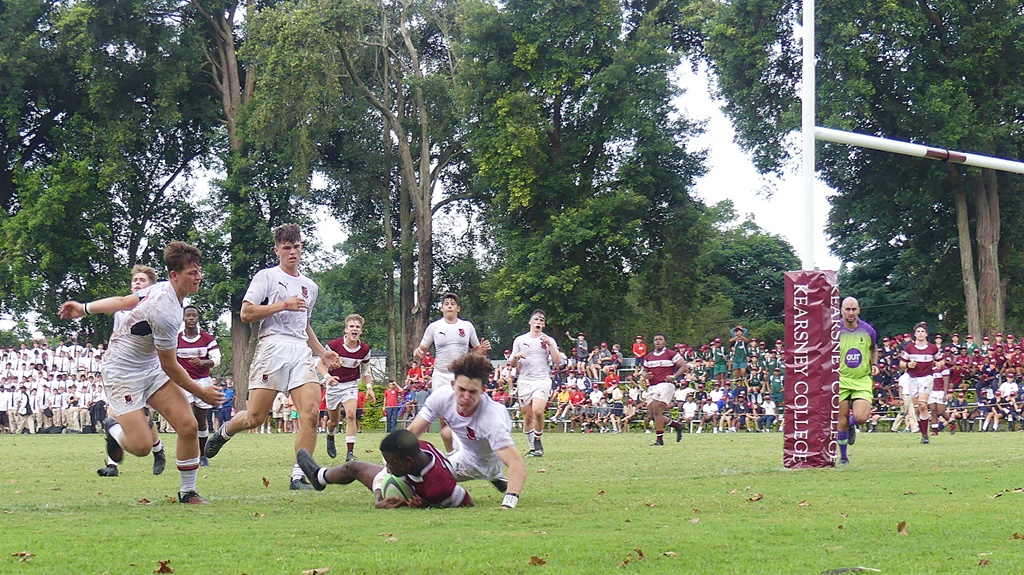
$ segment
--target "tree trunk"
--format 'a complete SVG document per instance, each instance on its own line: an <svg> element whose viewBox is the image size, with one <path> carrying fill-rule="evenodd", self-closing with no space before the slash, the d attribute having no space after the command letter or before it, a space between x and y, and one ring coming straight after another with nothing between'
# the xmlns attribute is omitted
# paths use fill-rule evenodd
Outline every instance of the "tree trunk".
<svg viewBox="0 0 1024 575"><path fill-rule="evenodd" d="M239 175L235 173L235 161L243 152L243 136L236 121L243 105L251 99L254 88L254 75L250 71L244 75L238 64L234 28L235 13L239 6L238 0L227 2L221 10L210 12L204 9L199 0L191 0L191 5L204 21L207 34L213 46L207 50L207 60L211 67L210 74L215 88L222 101L223 117L226 126L229 146L228 157L225 162L228 182ZM242 294L230 294L232 353L232 376L235 382L236 395L235 404L238 410L244 409L247 401L249 368L255 348L252 326L241 321L240 314ZM229 251L231 260L227 268L235 275L248 272L245 265L237 265L238 254L246 253L253 245L246 230L241 229L237 222L248 218L229 217ZM238 193L239 187L229 184L224 187L229 210L249 210L248 200ZM254 0L246 0L246 18L252 18L254 9Z"/></svg>
<svg viewBox="0 0 1024 575"><path fill-rule="evenodd" d="M972 183L976 206L976 233L978 253L979 299L982 332L990 334L1004 330L1004 312L998 256L1001 230L998 189L995 171L983 168L980 178L974 179Z"/></svg>
<svg viewBox="0 0 1024 575"><path fill-rule="evenodd" d="M968 331L977 341L981 341L982 336L977 285L974 269L974 258L970 230L968 206L966 193L960 184L959 175L956 168L953 164L949 164L949 178L954 192L957 227L959 238L960 255L963 286L968 327Z"/></svg>

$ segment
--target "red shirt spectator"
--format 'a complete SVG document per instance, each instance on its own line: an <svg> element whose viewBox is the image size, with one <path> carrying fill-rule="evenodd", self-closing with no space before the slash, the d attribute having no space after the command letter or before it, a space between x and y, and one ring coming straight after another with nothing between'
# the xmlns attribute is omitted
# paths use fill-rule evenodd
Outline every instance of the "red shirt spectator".
<svg viewBox="0 0 1024 575"><path fill-rule="evenodd" d="M384 391L384 407L395 407L399 406L399 399L401 391L397 386L390 386Z"/></svg>
<svg viewBox="0 0 1024 575"><path fill-rule="evenodd" d="M638 336L635 342L632 347L632 350L635 358L643 358L647 353L647 347L643 340L642 336Z"/></svg>
<svg viewBox="0 0 1024 575"><path fill-rule="evenodd" d="M605 389L609 389L615 386L618 386L621 382L619 375L614 372L607 375L604 380Z"/></svg>
<svg viewBox="0 0 1024 575"><path fill-rule="evenodd" d="M424 354L422 360L422 364L423 368L431 368L432 369L434 365L435 359L429 352Z"/></svg>
<svg viewBox="0 0 1024 575"><path fill-rule="evenodd" d="M364 391L359 391L357 394L357 409L364 409L366 400L366 395Z"/></svg>

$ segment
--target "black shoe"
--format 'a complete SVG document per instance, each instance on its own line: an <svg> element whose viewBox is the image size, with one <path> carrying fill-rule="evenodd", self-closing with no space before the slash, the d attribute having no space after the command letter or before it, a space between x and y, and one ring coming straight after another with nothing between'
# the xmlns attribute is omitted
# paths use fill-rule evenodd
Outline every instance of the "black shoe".
<svg viewBox="0 0 1024 575"><path fill-rule="evenodd" d="M109 459L119 464L123 459L124 452L123 449L112 436L110 433L110 428L118 422L113 418L107 417L103 423L105 429L106 447L106 451Z"/></svg>
<svg viewBox="0 0 1024 575"><path fill-rule="evenodd" d="M928 444L930 443L929 438L928 436L922 436L921 443L924 444Z"/></svg>
<svg viewBox="0 0 1024 575"><path fill-rule="evenodd" d="M507 491L508 485L507 480L496 479L491 481L492 484L499 492L504 493Z"/></svg>
<svg viewBox="0 0 1024 575"><path fill-rule="evenodd" d="M536 452L535 451L534 449L531 449L526 453L525 457L534 457Z"/></svg>
<svg viewBox="0 0 1024 575"><path fill-rule="evenodd" d="M201 455L200 458L200 467L209 467L209 463L208 459L205 455Z"/></svg>
<svg viewBox="0 0 1024 575"><path fill-rule="evenodd" d="M166 448L153 453L153 466L152 471L154 475L160 475L164 472L166 464Z"/></svg>
<svg viewBox="0 0 1024 575"><path fill-rule="evenodd" d="M115 477L119 475L119 469L117 465L109 464L103 468L97 470L98 475L102 477Z"/></svg>
<svg viewBox="0 0 1024 575"><path fill-rule="evenodd" d="M353 452L348 452L346 455L346 462L352 461L356 459L356 457Z"/></svg>
<svg viewBox="0 0 1024 575"><path fill-rule="evenodd" d="M683 427L680 423L675 429L676 439L677 442L681 442L683 431Z"/></svg>
<svg viewBox="0 0 1024 575"><path fill-rule="evenodd" d="M848 458L841 458L839 463L842 465L848 465L850 462Z"/></svg>
<svg viewBox="0 0 1024 575"><path fill-rule="evenodd" d="M664 445L663 441L656 441L653 443L649 445L653 446L664 446Z"/></svg>
<svg viewBox="0 0 1024 575"><path fill-rule="evenodd" d="M857 433L857 429L856 425L850 425L848 432L848 445L854 445L856 439Z"/></svg>
<svg viewBox="0 0 1024 575"><path fill-rule="evenodd" d="M292 479L290 483L289 490L312 490L316 488L308 482L305 477L300 479Z"/></svg>
<svg viewBox="0 0 1024 575"><path fill-rule="evenodd" d="M529 453L533 454L531 455L529 454L527 455L533 457L538 458L543 457L544 451L541 449L536 449Z"/></svg>
<svg viewBox="0 0 1024 575"><path fill-rule="evenodd" d="M179 493L179 503L185 504L202 505L206 505L210 503L206 500L195 491L190 491L185 493Z"/></svg>
<svg viewBox="0 0 1024 575"><path fill-rule="evenodd" d="M331 435L327 435L326 442L326 449L327 453L330 458L337 458L337 453L335 440L335 436Z"/></svg>
<svg viewBox="0 0 1024 575"><path fill-rule="evenodd" d="M304 449L300 449L296 454L296 460L309 482L307 483L302 483L296 480L291 481L290 489L307 489L311 486L314 490L323 491L327 487L321 484L318 479L320 467L315 461L310 453ZM300 485L305 485L305 487L296 487L296 482Z"/></svg>
<svg viewBox="0 0 1024 575"><path fill-rule="evenodd" d="M209 460L215 457L228 440L224 438L223 434L226 424L225 424L220 427L211 435L208 438L205 450L205 455Z"/></svg>

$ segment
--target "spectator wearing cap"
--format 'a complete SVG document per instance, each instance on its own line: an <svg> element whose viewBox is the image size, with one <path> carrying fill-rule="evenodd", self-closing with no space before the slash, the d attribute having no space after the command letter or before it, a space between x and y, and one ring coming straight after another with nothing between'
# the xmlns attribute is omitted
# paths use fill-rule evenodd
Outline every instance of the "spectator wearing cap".
<svg viewBox="0 0 1024 575"><path fill-rule="evenodd" d="M632 346L632 351L635 363L635 371L639 372L643 365L644 357L648 351L647 346L642 335L637 335Z"/></svg>
<svg viewBox="0 0 1024 575"><path fill-rule="evenodd" d="M617 373L621 367L624 361L624 357L621 351L621 346L618 344L613 344L610 354L610 361L604 361L602 365L602 371L604 374Z"/></svg>
<svg viewBox="0 0 1024 575"><path fill-rule="evenodd" d="M593 380L600 380L600 359L602 348L599 346L594 346L590 352L585 362L587 375ZM607 349L607 343L601 343L605 346L604 350L610 354Z"/></svg>
<svg viewBox="0 0 1024 575"><path fill-rule="evenodd" d="M987 355L989 351L992 347L989 336L982 336L982 342L979 347L983 355Z"/></svg>
<svg viewBox="0 0 1024 575"><path fill-rule="evenodd" d="M956 352L965 345L962 342L958 333L952 333L951 336L951 340L949 344Z"/></svg>
<svg viewBox="0 0 1024 575"><path fill-rule="evenodd" d="M967 349L969 355L973 355L973 351L978 347L976 343L972 334L967 334L965 337L964 345Z"/></svg>
<svg viewBox="0 0 1024 575"><path fill-rule="evenodd" d="M578 332L574 340L568 331L564 334L572 340L572 347L566 349L570 351L569 356L573 358L578 369L585 368L590 353L589 346L585 338L584 332Z"/></svg>
<svg viewBox="0 0 1024 575"><path fill-rule="evenodd" d="M962 431L967 431L968 416L970 410L970 406L964 391L957 391L948 404L948 409L949 423L951 434L957 430Z"/></svg>
<svg viewBox="0 0 1024 575"><path fill-rule="evenodd" d="M746 335L746 331L741 325L737 325L732 331L732 336L729 341L729 350L730 368L732 375L734 381L744 380L747 376L747 372L749 352L749 341Z"/></svg>
<svg viewBox="0 0 1024 575"><path fill-rule="evenodd" d="M713 363L713 376L720 385L725 385L729 368L728 363L729 358L728 351L724 348L720 339L717 338L711 342L710 351Z"/></svg>

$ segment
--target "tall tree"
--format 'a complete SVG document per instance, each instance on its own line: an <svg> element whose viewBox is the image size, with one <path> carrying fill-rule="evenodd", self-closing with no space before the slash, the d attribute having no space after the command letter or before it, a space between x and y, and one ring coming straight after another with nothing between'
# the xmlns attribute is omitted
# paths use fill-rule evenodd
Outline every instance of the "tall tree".
<svg viewBox="0 0 1024 575"><path fill-rule="evenodd" d="M1024 59L1024 48L1019 41L1024 25L1019 3L1006 0L982 3L959 1L936 6L925 2L895 3L872 0L821 5L817 14L818 114L822 125L1009 158L1024 156L1024 137L1016 127L1024 85L1018 70ZM870 252L852 248L889 244L908 251L927 252L925 247L915 247L925 229L938 228L949 230L938 246L950 237L959 261L967 325L971 333L1004 329L1006 273L999 264L1007 258L1003 225L1007 190L1020 191L1021 181L986 170L966 169L887 157L883 154L829 144L822 149L821 174L839 193L830 217L829 232L840 250L846 250L851 261L862 261ZM800 4L792 0L748 0L715 4L707 25L706 54L718 74L727 112L736 124L740 138L764 170L778 169L790 154L785 138L797 126L798 43L792 34ZM865 205L887 208L875 211Z"/></svg>
<svg viewBox="0 0 1024 575"><path fill-rule="evenodd" d="M473 159L493 196L486 208L498 265L488 278L491 306L505 310L515 323L534 306L543 305L557 330L580 328L592 332L619 324L627 312L628 293L635 288L655 299L659 312L668 313L675 295L661 292L666 283L634 285L630 278L665 279L685 276L697 250L690 228L700 215L699 205L688 195L693 179L703 171L703 153L687 150L687 140L699 130L673 109L670 101L677 93L669 77L679 58L675 28L666 21L676 3L630 3L626 10L615 0L555 2L548 0L515 0L495 5L484 2L471 3L463 33L464 79L469 91Z"/></svg>
<svg viewBox="0 0 1024 575"><path fill-rule="evenodd" d="M159 253L166 240L189 237L194 221L184 177L200 166L196 160L208 152L213 142L212 107L208 93L197 88L196 34L163 17L167 6L160 1L124 3L96 1L76 2L39 15L32 34L22 43L44 48L43 61L61 65L49 70L36 70L43 77L49 73L68 93L53 102L73 105L59 107L46 132L37 130L46 120L25 123L17 129L28 137L20 157L33 159L15 167L11 200L0 227L6 249L2 257L9 273L5 279L13 296L4 303L10 307L40 311L43 322L54 322L58 303L66 298L95 297L125 290L128 268L139 261L159 265ZM49 105L45 93L26 90L24 107L42 111ZM97 332L97 338L109 336L109 322L87 318L83 323L86 333ZM46 146L32 142L37 136Z"/></svg>

